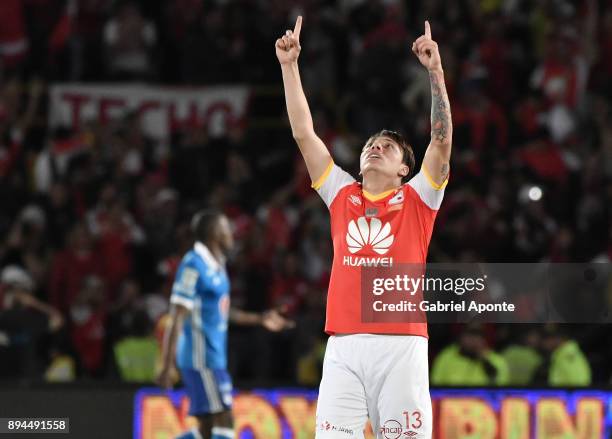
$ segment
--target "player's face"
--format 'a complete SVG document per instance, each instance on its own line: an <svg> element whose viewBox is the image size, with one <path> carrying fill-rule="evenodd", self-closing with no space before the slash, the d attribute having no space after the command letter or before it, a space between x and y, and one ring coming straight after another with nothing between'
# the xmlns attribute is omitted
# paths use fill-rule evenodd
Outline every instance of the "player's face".
<svg viewBox="0 0 612 439"><path fill-rule="evenodd" d="M230 224L228 219L225 215L219 217L217 228L217 237L224 251L229 251L233 246L234 240Z"/></svg>
<svg viewBox="0 0 612 439"><path fill-rule="evenodd" d="M360 166L361 174L365 177L370 171L380 172L392 178L407 175L408 168L403 162L403 152L400 146L393 139L386 137L378 137L370 140L363 148L360 158Z"/></svg>

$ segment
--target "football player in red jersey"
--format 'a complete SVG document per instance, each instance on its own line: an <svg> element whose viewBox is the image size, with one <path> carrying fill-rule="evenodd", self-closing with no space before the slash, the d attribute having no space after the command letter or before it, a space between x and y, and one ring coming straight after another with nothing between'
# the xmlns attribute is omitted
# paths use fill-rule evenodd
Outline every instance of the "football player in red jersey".
<svg viewBox="0 0 612 439"><path fill-rule="evenodd" d="M415 162L412 148L399 133L383 130L368 139L360 155L361 183L335 165L326 147L314 131L312 118L301 83L297 61L300 53L300 34L303 17L298 17L294 30L288 30L275 44L276 54L281 66L287 108L293 135L303 156L313 185L326 204L330 212L334 257L327 301L326 332L330 334L325 356L317 410L317 438L362 438L368 416L379 438L405 434L412 437L431 438L432 414L429 389L426 322L407 322L387 323L364 321L361 314L360 285L361 267L365 265L388 266L404 263L424 264L437 212L440 206L448 179L452 136L451 113L438 46L432 38L429 22L425 21L425 32L412 44L412 51L429 73L432 97L431 116L431 140L418 173L414 174Z"/></svg>

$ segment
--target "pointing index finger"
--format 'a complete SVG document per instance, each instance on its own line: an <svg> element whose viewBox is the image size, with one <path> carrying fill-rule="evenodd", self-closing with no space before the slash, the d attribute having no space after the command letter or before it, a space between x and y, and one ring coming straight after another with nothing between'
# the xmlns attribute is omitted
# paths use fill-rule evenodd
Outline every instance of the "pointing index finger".
<svg viewBox="0 0 612 439"><path fill-rule="evenodd" d="M430 39L431 39L431 29L430 24L428 20L426 20L425 23L425 36Z"/></svg>
<svg viewBox="0 0 612 439"><path fill-rule="evenodd" d="M298 16L296 22L293 33L295 37L299 40L300 33L301 29L302 21L302 15Z"/></svg>

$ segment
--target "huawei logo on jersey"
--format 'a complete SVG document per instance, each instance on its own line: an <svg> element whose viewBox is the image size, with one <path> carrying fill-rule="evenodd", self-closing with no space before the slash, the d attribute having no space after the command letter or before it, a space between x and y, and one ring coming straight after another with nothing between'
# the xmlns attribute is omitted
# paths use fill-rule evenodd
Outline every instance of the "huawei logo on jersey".
<svg viewBox="0 0 612 439"><path fill-rule="evenodd" d="M394 236L390 233L391 227L388 222L383 225L381 221L377 218L371 218L368 224L368 219L364 217L359 217L356 222L353 220L349 223L346 238L349 251L354 254L369 244L376 253L383 255L387 253L394 240Z"/></svg>

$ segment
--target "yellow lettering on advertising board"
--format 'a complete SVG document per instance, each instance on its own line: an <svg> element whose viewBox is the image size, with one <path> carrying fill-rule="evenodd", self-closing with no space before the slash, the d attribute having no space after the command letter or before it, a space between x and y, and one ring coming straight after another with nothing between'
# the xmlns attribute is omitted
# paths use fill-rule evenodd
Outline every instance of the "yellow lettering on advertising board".
<svg viewBox="0 0 612 439"><path fill-rule="evenodd" d="M440 401L439 408L440 406L438 424L441 438L448 439L495 439L496 437L498 424L496 416L490 405L486 402L475 398L445 398Z"/></svg>
<svg viewBox="0 0 612 439"><path fill-rule="evenodd" d="M501 410L501 420L500 437L503 439L530 439L530 408L529 401L523 398L508 397L502 401Z"/></svg>
<svg viewBox="0 0 612 439"><path fill-rule="evenodd" d="M603 417L603 406L601 401L591 398L583 398L577 402L576 411L576 421L574 425L568 412L566 404L564 400L556 398L543 398L536 403L536 425L537 437L543 439L594 439L603 437L602 429Z"/></svg>
<svg viewBox="0 0 612 439"><path fill-rule="evenodd" d="M236 436L239 437L240 433L245 430L250 430L256 438L281 439L282 428L279 417L274 407L265 399L256 395L247 393L239 395L234 399L233 406L234 419Z"/></svg>
<svg viewBox="0 0 612 439"><path fill-rule="evenodd" d="M279 400L279 406L288 423L292 433L294 439L309 439L314 437L316 421L316 401L308 402L305 398L297 396L281 397Z"/></svg>
<svg viewBox="0 0 612 439"><path fill-rule="evenodd" d="M165 396L149 396L143 399L142 406L142 426L141 435L143 439L173 439L182 432L187 430L196 425L195 419L187 416L188 404L188 400L186 397L182 398L179 408L175 408L169 398Z"/></svg>

